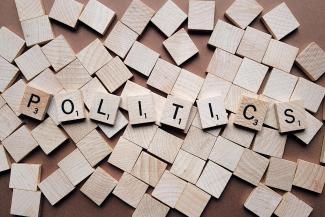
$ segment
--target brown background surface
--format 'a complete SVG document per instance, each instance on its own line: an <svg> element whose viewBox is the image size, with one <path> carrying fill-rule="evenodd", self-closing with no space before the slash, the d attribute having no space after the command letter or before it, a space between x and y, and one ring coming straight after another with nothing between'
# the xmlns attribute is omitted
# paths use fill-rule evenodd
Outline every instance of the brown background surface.
<svg viewBox="0 0 325 217"><path fill-rule="evenodd" d="M40 216L67 216L71 217L94 216L112 216L116 217L132 215L133 209L111 194L99 208L78 190L82 183L74 191L56 205L52 207L46 199L42 196ZM282 40L302 49L311 41L315 41L325 50L325 0L286 0L287 4L301 24L300 28ZM253 187L233 176L220 199L211 199L202 216L254 216L250 212L244 209L243 204ZM83 24L79 22L75 30L56 22L52 21L53 30L56 36L63 34L71 45L75 52L79 51L97 37L103 41L118 19L120 19L131 0L99 0L118 13L117 17L104 36L98 34ZM319 164L321 147L324 131L323 127L311 143L307 146L289 135L285 151L284 158L294 161L302 159ZM58 168L56 163L77 147L71 142L67 142L47 157L38 147L22 162L42 164L42 180ZM214 51L206 46L211 33L190 33L190 36L199 49L199 54L181 66L204 77L206 68ZM6 26L22 37L23 36L15 6L14 0L0 0L0 26ZM140 38L139 41L160 53L163 59L173 62L161 43L166 39L154 25L150 23ZM325 193L320 195L294 187L292 192L312 206L314 210L311 216L320 217L325 215ZM10 172L8 171L0 174L0 217L9 216L12 192L8 187L9 183ZM233 0L216 0L216 12L215 19L225 19L223 15ZM281 2L280 0L258 0L264 8L263 14ZM104 160L100 165L118 179L121 175L121 171L111 166ZM161 7L165 0L143 0L156 11ZM135 72L132 80L146 87L146 80ZM188 0L174 0L186 13L188 9ZM258 18L250 25L256 28L267 31ZM54 0L43 0L47 15L49 12ZM295 65L291 73L299 76L306 77ZM114 138L108 141L113 147L122 133L121 132ZM178 211L171 210L168 216L183 216ZM30 127L34 127L38 123L25 119ZM325 86L325 80L324 75L317 83ZM316 115L321 120L322 105ZM186 28L187 21L181 26ZM85 3L89 0L78 0ZM120 94L122 88L116 92Z"/></svg>

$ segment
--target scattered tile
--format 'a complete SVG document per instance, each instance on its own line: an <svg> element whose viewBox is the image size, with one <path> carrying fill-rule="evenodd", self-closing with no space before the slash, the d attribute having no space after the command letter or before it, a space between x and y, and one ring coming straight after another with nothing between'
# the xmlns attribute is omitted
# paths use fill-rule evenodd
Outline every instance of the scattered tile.
<svg viewBox="0 0 325 217"><path fill-rule="evenodd" d="M188 29L191 30L201 30L212 31L214 26L215 10L215 2L213 1L189 1L188 20Z"/></svg>
<svg viewBox="0 0 325 217"><path fill-rule="evenodd" d="M0 55L0 93L3 92L12 85L18 76L19 74L19 69L15 66L8 62L3 58Z"/></svg>
<svg viewBox="0 0 325 217"><path fill-rule="evenodd" d="M147 123L151 123L156 121L156 116L154 108L154 103L152 94L149 93L149 94L133 96L129 96L128 99L127 104L128 102L128 107L129 121L131 125L135 125Z"/></svg>
<svg viewBox="0 0 325 217"><path fill-rule="evenodd" d="M63 90L63 86L62 85L55 75L51 69L48 68L41 72L41 73L28 83L29 86L33 87L48 93L54 95L58 93Z"/></svg>
<svg viewBox="0 0 325 217"><path fill-rule="evenodd" d="M229 89L227 96L226 94L225 103L225 109L233 113L236 113L239 107L242 96L253 97L257 97L257 94L240 87L232 84Z"/></svg>
<svg viewBox="0 0 325 217"><path fill-rule="evenodd" d="M40 205L41 197L41 192L39 191L33 192L35 191L30 191L14 189L13 191L11 204L10 213L11 215L28 216L39 216Z"/></svg>
<svg viewBox="0 0 325 217"><path fill-rule="evenodd" d="M123 137L128 140L146 149L148 148L157 130L158 126L154 125L154 124L138 126L132 126L129 124L124 132Z"/></svg>
<svg viewBox="0 0 325 217"><path fill-rule="evenodd" d="M142 198L140 202L132 215L132 217L163 217L167 216L168 211L169 213L170 208L162 203L158 201L152 197L148 194L145 194Z"/></svg>
<svg viewBox="0 0 325 217"><path fill-rule="evenodd" d="M101 124L99 123L98 125L99 127L108 138L112 138L115 135L125 127L128 125L128 121L125 117L122 112L118 110L116 118L115 123L114 125Z"/></svg>
<svg viewBox="0 0 325 217"><path fill-rule="evenodd" d="M15 0L16 8L18 13L19 21L22 21L38 17L46 15L45 14L45 10L43 5L42 0Z"/></svg>
<svg viewBox="0 0 325 217"><path fill-rule="evenodd" d="M11 163L5 150L3 145L0 145L0 172L6 171L10 169L11 167Z"/></svg>
<svg viewBox="0 0 325 217"><path fill-rule="evenodd" d="M8 105L3 105L0 109L0 141L2 141L6 138L19 127L22 123L22 122L9 107Z"/></svg>
<svg viewBox="0 0 325 217"><path fill-rule="evenodd" d="M0 56L4 58L7 61L11 63L22 51L25 44L25 41L19 36L15 33L11 31L11 30L4 26L3 25L0 29L0 41L6 41L6 43L1 43L0 48Z"/></svg>
<svg viewBox="0 0 325 217"><path fill-rule="evenodd" d="M9 188L30 191L37 191L37 187L39 183L41 174L41 166L42 165L38 164L13 163L11 166Z"/></svg>
<svg viewBox="0 0 325 217"><path fill-rule="evenodd" d="M225 99L232 84L230 82L218 77L210 73L208 73L205 79L199 94L197 98L200 99L208 98L218 96L222 98L223 99Z"/></svg>

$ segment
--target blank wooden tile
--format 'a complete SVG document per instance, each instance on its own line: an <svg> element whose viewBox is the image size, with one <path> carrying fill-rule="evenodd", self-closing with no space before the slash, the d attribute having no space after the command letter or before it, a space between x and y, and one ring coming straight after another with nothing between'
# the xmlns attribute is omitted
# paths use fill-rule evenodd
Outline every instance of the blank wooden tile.
<svg viewBox="0 0 325 217"><path fill-rule="evenodd" d="M279 128L278 125L276 118L275 103L277 103L279 102L263 95L259 95L258 98L264 101L268 102L268 108L264 121L264 125L271 127L275 129L277 129Z"/></svg>
<svg viewBox="0 0 325 217"><path fill-rule="evenodd" d="M152 197L148 194L145 194L142 198L135 211L133 212L132 217L165 217L169 211L170 208L162 203L158 201Z"/></svg>
<svg viewBox="0 0 325 217"><path fill-rule="evenodd" d="M233 82L236 85L252 92L257 93L265 77L268 70L268 67L264 65L249 59L245 57L242 62L240 67Z"/></svg>
<svg viewBox="0 0 325 217"><path fill-rule="evenodd" d="M37 164L13 163L11 166L10 180L9 184L9 188L16 189L31 191L37 191L37 187L39 183L41 175L41 164Z"/></svg>
<svg viewBox="0 0 325 217"><path fill-rule="evenodd" d="M97 77L93 77L91 80L82 87L80 89L83 95L85 105L89 111L91 107L94 99L97 97L97 93L99 95L104 94L108 94L108 92L105 88L103 84L99 81Z"/></svg>
<svg viewBox="0 0 325 217"><path fill-rule="evenodd" d="M258 62L261 62L265 53L272 36L268 34L254 28L248 27L247 28L236 52L238 55L246 57Z"/></svg>
<svg viewBox="0 0 325 217"><path fill-rule="evenodd" d="M217 48L216 49L212 57L206 70L207 72L215 75L227 81L231 82L233 81L242 62L242 58L227 52L221 49Z"/></svg>
<svg viewBox="0 0 325 217"><path fill-rule="evenodd" d="M287 35L299 27L300 25L299 23L286 4L286 3L283 2L262 16L262 20L275 39L280 40Z"/></svg>
<svg viewBox="0 0 325 217"><path fill-rule="evenodd" d="M298 53L299 48L293 46L277 40L271 39L265 54L262 61L263 64L276 68L277 68L286 72L290 72L294 62Z"/></svg>
<svg viewBox="0 0 325 217"><path fill-rule="evenodd" d="M271 157L269 167L266 174L265 183L267 186L279 189L286 191L291 191L292 187L292 185L295 173L297 164L294 162L283 159L282 159Z"/></svg>
<svg viewBox="0 0 325 217"><path fill-rule="evenodd" d="M49 115L49 116L57 126L61 123L58 120L58 118L56 109L55 94L53 98L52 96L52 99L48 108L47 114ZM66 91L62 89L59 93L63 92L61 93L63 93Z"/></svg>
<svg viewBox="0 0 325 217"><path fill-rule="evenodd" d="M63 90L63 86L62 85L55 75L51 69L48 68L41 72L41 73L28 83L29 86L33 87L48 93L54 95L58 93Z"/></svg>
<svg viewBox="0 0 325 217"><path fill-rule="evenodd" d="M52 206L59 202L62 199L72 191L74 190L74 187L67 177L61 169L58 169L55 171L41 182L39 185L39 187L41 191L50 203Z"/></svg>
<svg viewBox="0 0 325 217"><path fill-rule="evenodd" d="M139 35L119 21L117 21L117 22L113 28L104 42L104 45L110 50L119 56L119 57L124 58L138 37Z"/></svg>
<svg viewBox="0 0 325 217"><path fill-rule="evenodd" d="M19 73L18 74L19 69L15 66L8 62L3 58L0 55L0 92L4 92L7 88L11 86L16 79Z"/></svg>
<svg viewBox="0 0 325 217"><path fill-rule="evenodd" d="M188 20L188 29L191 30L207 30L212 31L214 26L215 1L195 1L191 0L190 2L189 0Z"/></svg>
<svg viewBox="0 0 325 217"><path fill-rule="evenodd" d="M210 194L215 198L219 198L224 190L230 179L232 175L232 173L211 161L209 161L203 171L196 185L203 190Z"/></svg>
<svg viewBox="0 0 325 217"><path fill-rule="evenodd" d="M143 31L147 25L154 14L155 12L154 10L140 0L133 0L129 5L128 7L121 18L121 22L123 23L135 32L140 35L141 35Z"/></svg>
<svg viewBox="0 0 325 217"><path fill-rule="evenodd" d="M11 215L28 216L39 216L40 203L41 199L41 193L40 191L34 192L35 191L30 191L14 189L13 191L11 204L10 213Z"/></svg>
<svg viewBox="0 0 325 217"><path fill-rule="evenodd" d="M260 155L251 150L247 149L245 149L237 166L233 174L238 177L256 186L258 185L267 168L270 160Z"/></svg>
<svg viewBox="0 0 325 217"><path fill-rule="evenodd" d="M209 160L210 160L222 166L231 171L235 170L240 159L244 151L244 148L220 136L218 136L209 156Z"/></svg>
<svg viewBox="0 0 325 217"><path fill-rule="evenodd" d="M50 64L46 57L39 46L37 45L36 45L15 59L15 62L26 79L29 81L40 73L47 68L50 67ZM39 61L35 61L36 58Z"/></svg>
<svg viewBox="0 0 325 217"><path fill-rule="evenodd" d="M211 197L211 196L197 187L189 183L187 183L187 184L179 199L176 204L175 209L176 209L187 216L201 216L202 213L209 201ZM195 197L195 203L192 202Z"/></svg>
<svg viewBox="0 0 325 217"><path fill-rule="evenodd" d="M5 105L0 108L0 141L2 141L7 137L14 131L22 124L22 122L9 107L8 105Z"/></svg>
<svg viewBox="0 0 325 217"><path fill-rule="evenodd" d="M123 137L128 140L146 149L148 148L151 141L155 134L158 127L159 126L154 125L154 124L138 126L133 126L129 124L124 132Z"/></svg>
<svg viewBox="0 0 325 217"><path fill-rule="evenodd" d="M140 180L138 179L126 172L124 172L113 192L113 194L129 205L135 208L137 207L146 191L149 186Z"/></svg>
<svg viewBox="0 0 325 217"><path fill-rule="evenodd" d="M23 31L25 42L26 40L26 45L29 47L36 44L42 44L51 40L54 38L54 34L52 28L49 18L46 14L45 16L38 17L27 20L21 22L21 26Z"/></svg>
<svg viewBox="0 0 325 217"><path fill-rule="evenodd" d="M205 161L185 151L181 150L180 150L176 157L175 161L170 170L170 172L179 177L185 180L194 184L196 183L202 171L205 164Z"/></svg>
<svg viewBox="0 0 325 217"><path fill-rule="evenodd" d="M325 93L325 89L324 87L317 84L301 77L300 76L293 92L291 96L290 101L299 100L303 100L305 109L313 113L316 113L324 97Z"/></svg>
<svg viewBox="0 0 325 217"><path fill-rule="evenodd" d="M95 203L99 206L101 205L108 196L113 190L117 184L117 179L116 181L113 177L100 167L98 167L81 188L80 191L84 194Z"/></svg>
<svg viewBox="0 0 325 217"><path fill-rule="evenodd" d="M299 54L296 59L296 61L297 65L301 68L310 79L314 81L318 80L323 74L325 71L325 53L323 49L318 45L314 42L312 42L302 51Z"/></svg>
<svg viewBox="0 0 325 217"><path fill-rule="evenodd" d="M167 98L155 93L151 92L153 97L155 114L156 119L155 124L159 126L161 126L160 119L161 121L163 111L167 100Z"/></svg>
<svg viewBox="0 0 325 217"><path fill-rule="evenodd" d="M45 55L56 72L57 72L74 60L76 57L74 52L68 43L63 35L60 35L54 39L50 42L42 47L42 50Z"/></svg>
<svg viewBox="0 0 325 217"><path fill-rule="evenodd" d="M196 121L197 125L198 128L202 129L201 124L200 126L201 122L199 119L198 121L199 117L198 113L197 108L196 106L192 106L189 116L187 123L184 130L182 131L185 133L187 133L192 125L193 125L194 120Z"/></svg>
<svg viewBox="0 0 325 217"><path fill-rule="evenodd" d="M103 45L101 41L97 38L78 53L77 52L76 56L84 67L88 72L91 76L92 75L101 68L109 62L112 58L112 57ZM102 4L95 0L93 0L88 3L97 2L99 3L97 4Z"/></svg>
<svg viewBox="0 0 325 217"><path fill-rule="evenodd" d="M228 93L225 99L225 106L226 110L230 111L230 112L234 113L238 110L242 96L255 97L257 97L257 94L254 93L238 86L236 85L231 85L229 89Z"/></svg>
<svg viewBox="0 0 325 217"><path fill-rule="evenodd" d="M274 214L280 217L307 217L310 215L313 210L313 208L290 192L288 192L284 194L281 202L275 211Z"/></svg>
<svg viewBox="0 0 325 217"><path fill-rule="evenodd" d="M0 172L2 172L10 169L11 167L11 163L5 150L3 145L0 145Z"/></svg>
<svg viewBox="0 0 325 217"><path fill-rule="evenodd" d="M226 22L219 19L216 24L213 31L211 36L208 42L208 44L214 47L220 48L230 53L234 54L236 51L238 47L242 37L245 31L237 27L227 23Z"/></svg>
<svg viewBox="0 0 325 217"><path fill-rule="evenodd" d="M16 7L18 14L19 20L22 21L34 18L45 15L45 11L41 0L15 0Z"/></svg>
<svg viewBox="0 0 325 217"><path fill-rule="evenodd" d="M7 43L1 43L0 48L0 56L1 56L9 62L13 62L13 61L21 52L25 44L25 41L19 36L15 33L11 31L11 30L4 26L3 25L0 29L0 41L4 41Z"/></svg>
<svg viewBox="0 0 325 217"><path fill-rule="evenodd" d="M49 17L53 19L69 26L73 28L75 28L76 24L84 6L83 4L75 0L55 0L49 13Z"/></svg>
<svg viewBox="0 0 325 217"><path fill-rule="evenodd" d="M185 188L187 183L174 175L167 170L166 170L157 184L152 193L152 196L156 198L172 208L174 208L181 195Z"/></svg>
<svg viewBox="0 0 325 217"><path fill-rule="evenodd" d="M197 98L200 99L208 98L212 97L219 96L223 99L225 99L232 84L230 82L216 76L210 73L208 73L205 79L199 94Z"/></svg>
<svg viewBox="0 0 325 217"><path fill-rule="evenodd" d="M282 200L282 196L269 188L263 185L260 185L257 187L252 191L247 199L244 204L245 207L256 215L259 216L271 217L273 213L281 201Z"/></svg>
<svg viewBox="0 0 325 217"><path fill-rule="evenodd" d="M185 62L186 61L199 52L199 51L195 44L190 37L186 31L182 28L163 42L163 44L166 49L169 53L175 62L178 66Z"/></svg>
<svg viewBox="0 0 325 217"><path fill-rule="evenodd" d="M99 70L96 74L97 76L101 81L104 85L111 93L115 91L120 87L128 80L133 77L133 75L130 71L124 64L119 57L115 57Z"/></svg>
<svg viewBox="0 0 325 217"><path fill-rule="evenodd" d="M155 122L156 118L154 107L154 103L152 94L147 94L145 95L129 96L127 101L128 105L129 121L131 125L150 123Z"/></svg>
<svg viewBox="0 0 325 217"><path fill-rule="evenodd" d="M225 16L232 22L237 26L243 29L244 29L262 12L263 8L257 1L253 0L235 0L227 10L226 9Z"/></svg>
<svg viewBox="0 0 325 217"><path fill-rule="evenodd" d="M100 124L98 124L99 127L108 138L112 138L115 135L121 130L128 125L128 121L125 117L122 112L118 110L116 118L115 123L114 125Z"/></svg>
<svg viewBox="0 0 325 217"><path fill-rule="evenodd" d="M87 25L91 28L103 35L113 20L115 16L115 12L109 8L105 5L96 0L90 0L86 5L81 14L79 18L79 20Z"/></svg>

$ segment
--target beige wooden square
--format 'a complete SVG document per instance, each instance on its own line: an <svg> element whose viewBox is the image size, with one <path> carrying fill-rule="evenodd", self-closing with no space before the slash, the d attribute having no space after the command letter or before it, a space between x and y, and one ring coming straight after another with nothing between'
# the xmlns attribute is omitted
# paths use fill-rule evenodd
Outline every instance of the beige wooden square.
<svg viewBox="0 0 325 217"><path fill-rule="evenodd" d="M235 0L230 7L226 10L225 15L232 22L237 26L243 29L244 29L262 12L263 8L257 1L253 0Z"/></svg>
<svg viewBox="0 0 325 217"><path fill-rule="evenodd" d="M246 57L258 62L261 62L265 53L272 36L268 34L254 28L248 27L247 28L236 52L238 55Z"/></svg>
<svg viewBox="0 0 325 217"><path fill-rule="evenodd" d="M101 124L99 123L98 125L99 127L108 138L112 138L115 135L121 130L128 125L128 121L120 110L118 110L116 118L115 123L114 125Z"/></svg>
<svg viewBox="0 0 325 217"><path fill-rule="evenodd" d="M97 77L93 77L89 82L82 87L80 89L82 93L84 100L85 106L90 110L94 99L97 97L97 94L108 94L108 92L105 88L103 84L99 81Z"/></svg>
<svg viewBox="0 0 325 217"><path fill-rule="evenodd" d="M49 154L58 147L65 141L66 141L68 137L66 135L54 122L49 116L47 119L46 119L31 131L31 133L34 138L38 143L41 148L44 152L44 153L48 155Z"/></svg>
<svg viewBox="0 0 325 217"><path fill-rule="evenodd" d="M199 51L195 44L190 37L186 31L182 28L170 37L164 41L163 42L164 47L165 47L175 62L178 66L185 62L186 61L199 52Z"/></svg>
<svg viewBox="0 0 325 217"><path fill-rule="evenodd" d="M14 189L13 191L11 204L10 213L11 215L28 216L39 216L40 203L41 199L41 192L39 191L33 192L35 191L30 191Z"/></svg>
<svg viewBox="0 0 325 217"><path fill-rule="evenodd" d="M244 33L244 30L241 29L237 27L227 23L226 22L219 19L216 24L208 42L208 44L214 47L220 48L230 53L234 54L236 51L238 47Z"/></svg>
<svg viewBox="0 0 325 217"><path fill-rule="evenodd" d="M299 48L293 46L277 40L271 39L265 54L262 61L263 64L276 68L277 68L286 72L290 72L294 62L298 53Z"/></svg>
<svg viewBox="0 0 325 217"><path fill-rule="evenodd" d="M140 0L133 0L129 5L125 12L124 13L121 19L122 24L123 23L135 32L141 35L143 31L149 22L153 15L154 15L155 11Z"/></svg>
<svg viewBox="0 0 325 217"><path fill-rule="evenodd" d="M151 91L148 89L132 81L128 80L127 81L124 87L120 96L122 100L120 106L122 109L127 110L127 99L129 96L133 96L150 93Z"/></svg>
<svg viewBox="0 0 325 217"><path fill-rule="evenodd" d="M29 47L36 44L42 44L51 40L54 38L54 34L52 28L49 18L46 14L45 16L38 17L27 20L21 22L21 26L23 31L25 41L27 46Z"/></svg>
<svg viewBox="0 0 325 217"><path fill-rule="evenodd" d="M9 184L9 188L16 189L31 191L37 191L37 187L39 183L41 175L41 164L30 164L20 163L22 164L13 163L11 166L10 180Z"/></svg>
<svg viewBox="0 0 325 217"><path fill-rule="evenodd" d="M0 141L2 141L18 128L22 123L22 122L15 114L10 108L8 105L3 105L0 109Z"/></svg>
<svg viewBox="0 0 325 217"><path fill-rule="evenodd" d="M109 163L117 167L122 170L130 173L139 156L141 152L142 148L139 146L127 140L122 137L120 137L118 141L113 150L113 151L108 159L108 163Z"/></svg>
<svg viewBox="0 0 325 217"><path fill-rule="evenodd" d="M265 185L286 191L291 191L292 187L292 185L295 174L297 164L294 162L283 159L282 159L271 157L269 167L267 171L265 181Z"/></svg>
<svg viewBox="0 0 325 217"><path fill-rule="evenodd" d="M177 155L175 160L170 170L170 172L183 179L194 184L196 183L202 171L205 164L205 161L185 151L181 150L180 150Z"/></svg>
<svg viewBox="0 0 325 217"><path fill-rule="evenodd" d="M231 82L233 81L242 62L242 58L227 52L221 49L217 48L216 49L212 57L206 70L207 72L215 75L227 81Z"/></svg>
<svg viewBox="0 0 325 217"><path fill-rule="evenodd" d="M19 69L15 66L8 62L3 58L0 55L0 92L4 92L7 88L11 86L16 79L19 73L18 74Z"/></svg>
<svg viewBox="0 0 325 217"><path fill-rule="evenodd" d="M109 62L112 58L110 54L103 45L101 41L97 38L78 53L77 52L76 56L84 67L88 72L91 76L92 75ZM94 2L98 2L99 1L93 0L92 0L88 3ZM97 3L100 4L102 3Z"/></svg>
<svg viewBox="0 0 325 217"><path fill-rule="evenodd" d="M81 188L80 191L84 194L95 203L99 206L101 205L108 196L113 190L117 184L117 180L116 180L109 174L103 169L100 167L98 167Z"/></svg>
<svg viewBox="0 0 325 217"><path fill-rule="evenodd" d="M256 186L258 185L262 178L267 168L270 160L260 155L251 150L247 149L245 149L237 166L233 174L238 177Z"/></svg>
<svg viewBox="0 0 325 217"><path fill-rule="evenodd" d="M274 214L280 217L308 217L311 213L313 210L313 208L303 201L301 200L293 194L289 192L288 192L284 194L281 202L275 211Z"/></svg>
<svg viewBox="0 0 325 217"><path fill-rule="evenodd" d="M55 94L53 98L52 96L52 99L48 108L47 114L49 115L49 116L57 126L61 123L58 121L57 110L56 112L56 107ZM64 93L66 92L63 88L59 93Z"/></svg>
<svg viewBox="0 0 325 217"><path fill-rule="evenodd" d="M113 28L104 42L104 45L110 50L122 58L126 58L125 57L132 46L134 42L135 42L139 35L135 32L130 29L118 20L117 22Z"/></svg>
<svg viewBox="0 0 325 217"><path fill-rule="evenodd" d="M168 211L169 213L170 208L162 203L158 201L152 197L148 194L145 194L142 198L135 211L133 212L132 217L163 217L167 216Z"/></svg>
<svg viewBox="0 0 325 217"><path fill-rule="evenodd" d="M208 73L205 79L199 94L197 98L200 99L208 98L212 97L219 96L223 99L225 99L232 84L230 82L216 76L210 73Z"/></svg>
<svg viewBox="0 0 325 217"><path fill-rule="evenodd" d="M275 104L276 103L280 102L273 99L272 99L263 95L259 95L258 98L264 101L268 102L268 108L264 121L264 125L271 127L275 129L279 129L276 117Z"/></svg>
<svg viewBox="0 0 325 217"><path fill-rule="evenodd" d="M55 75L51 69L48 68L41 72L41 73L28 83L29 86L33 87L48 93L54 95L58 93L63 90L63 86L62 85Z"/></svg>
<svg viewBox="0 0 325 217"><path fill-rule="evenodd" d="M129 205L135 208L137 207L146 191L149 186L140 180L138 179L126 172L124 172L113 192L113 194Z"/></svg>
<svg viewBox="0 0 325 217"><path fill-rule="evenodd" d="M25 44L25 41L19 36L15 33L11 31L11 30L4 26L3 25L0 29L0 41L4 41L7 43L1 43L0 48L0 56L1 56L9 62L13 62L14 59L21 53L23 48Z"/></svg>
<svg viewBox="0 0 325 217"><path fill-rule="evenodd" d="M3 145L0 145L0 172L2 172L10 169L11 167L11 163L5 150Z"/></svg>
<svg viewBox="0 0 325 217"><path fill-rule="evenodd" d="M171 0L169 0L165 2L165 3L155 14L151 20L152 23L161 31L166 35L164 36L170 37L186 19L187 17L186 13L180 8Z"/></svg>
<svg viewBox="0 0 325 217"><path fill-rule="evenodd" d="M203 171L196 185L200 188L213 196L218 199L221 195L229 181L232 175L232 173L211 161L209 161Z"/></svg>
<svg viewBox="0 0 325 217"><path fill-rule="evenodd" d="M150 93L145 95L129 96L127 100L128 106L129 121L131 125L150 123L155 122L156 118L156 116L154 108L154 103L152 93L151 95Z"/></svg>
<svg viewBox="0 0 325 217"><path fill-rule="evenodd" d="M42 0L15 0L16 8L18 13L19 21L22 21L38 17L45 15L45 10L43 5Z"/></svg>
<svg viewBox="0 0 325 217"><path fill-rule="evenodd" d="M150 146L149 145L153 138L157 130L158 126L154 125L154 124L138 126L132 126L129 124L124 132L123 137L128 140L146 149Z"/></svg>
<svg viewBox="0 0 325 217"><path fill-rule="evenodd" d="M96 0L90 0L86 5L81 14L79 18L79 20L87 25L91 28L103 35L106 31L109 26L112 22L115 16L115 12L109 8L105 5Z"/></svg>
<svg viewBox="0 0 325 217"><path fill-rule="evenodd" d="M183 131L184 133L188 133L189 130L192 125L194 126L194 122L196 123L196 127L200 128L201 129L202 129L201 124L201 120L200 122L198 111L197 113L197 108L196 106L192 106L190 113L185 129Z"/></svg>
<svg viewBox="0 0 325 217"><path fill-rule="evenodd" d="M42 47L42 50L56 72L57 72L74 60L76 59L75 53L74 52L68 43L63 35L60 35L54 39L50 42Z"/></svg>
<svg viewBox="0 0 325 217"><path fill-rule="evenodd" d="M75 0L55 0L49 13L49 17L53 19L69 26L73 28L75 28L76 24L84 6L83 4Z"/></svg>
<svg viewBox="0 0 325 217"><path fill-rule="evenodd" d="M62 199L72 191L73 191L75 187L72 184L64 173L61 169L58 169L55 171L50 175L46 178L38 185L40 189L52 206L54 205Z"/></svg>
<svg viewBox="0 0 325 217"><path fill-rule="evenodd" d="M257 97L257 94L240 87L235 85L231 85L229 89L228 93L225 99L225 109L233 113L236 113L239 107L242 96L255 97Z"/></svg>
<svg viewBox="0 0 325 217"><path fill-rule="evenodd" d="M300 25L299 23L288 7L285 2L283 2L262 16L262 20L275 39L280 40L287 35L299 27Z"/></svg>
<svg viewBox="0 0 325 217"><path fill-rule="evenodd" d="M189 0L188 21L188 29L191 30L205 30L212 31L214 26L215 10L215 1L195 1L191 0L190 2Z"/></svg>

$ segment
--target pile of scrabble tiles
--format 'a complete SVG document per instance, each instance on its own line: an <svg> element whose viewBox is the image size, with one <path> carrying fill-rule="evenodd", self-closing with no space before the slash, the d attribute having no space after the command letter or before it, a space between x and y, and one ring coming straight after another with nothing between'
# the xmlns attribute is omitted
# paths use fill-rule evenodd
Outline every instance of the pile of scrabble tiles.
<svg viewBox="0 0 325 217"><path fill-rule="evenodd" d="M0 172L10 170L10 187L13 191L10 215L39 216L41 194L52 205L56 204L83 182L80 191L99 206L113 194L135 209L133 216L158 217L166 216L170 209L175 209L187 216L200 216L211 198L219 198L233 175L256 187L242 205L258 216L308 217L314 208L290 192L293 186L321 194L325 180L325 167L299 159L295 162L283 159L287 136L292 135L308 145L324 124L312 115L317 112L324 97L325 88L315 83L325 72L325 53L314 41L302 50L280 41L300 25L285 2L262 14L261 19L270 33L266 33L248 26L263 12L263 7L254 0L235 0L225 12L228 22L215 18L215 1L189 1L189 9L187 14L171 0L166 1L156 12L140 0L133 0L103 42L97 38L76 55L63 35L53 36L50 19L62 23L73 29L79 20L99 34L104 34L116 15L109 7L95 0L91 0L84 5L75 0L56 0L47 16L40 0L15 0L20 22L24 35L24 40L3 25L0 30ZM203 78L180 67L186 61L200 52L185 29L180 27L187 18L188 30L212 32L207 44L215 50L206 71L207 75ZM37 146L48 156L68 139L72 140L76 146L75 150L59 161L57 170L41 180L41 164L22 163ZM163 60L157 52L137 41L150 21L167 37L163 44L176 64ZM123 170L121 178L117 180L97 164L104 162ZM133 76L132 69L147 79L147 85L162 93L156 93L131 81ZM298 65L309 79L289 74L294 63ZM106 137L111 138L124 129L114 148L108 143ZM27 119L35 119L37 124L32 128L23 122ZM268 78L261 94L257 94L267 74ZM184 139L174 135L173 131L184 132ZM321 155L320 163L325 163L325 147ZM120 96L113 93L122 88Z"/></svg>

